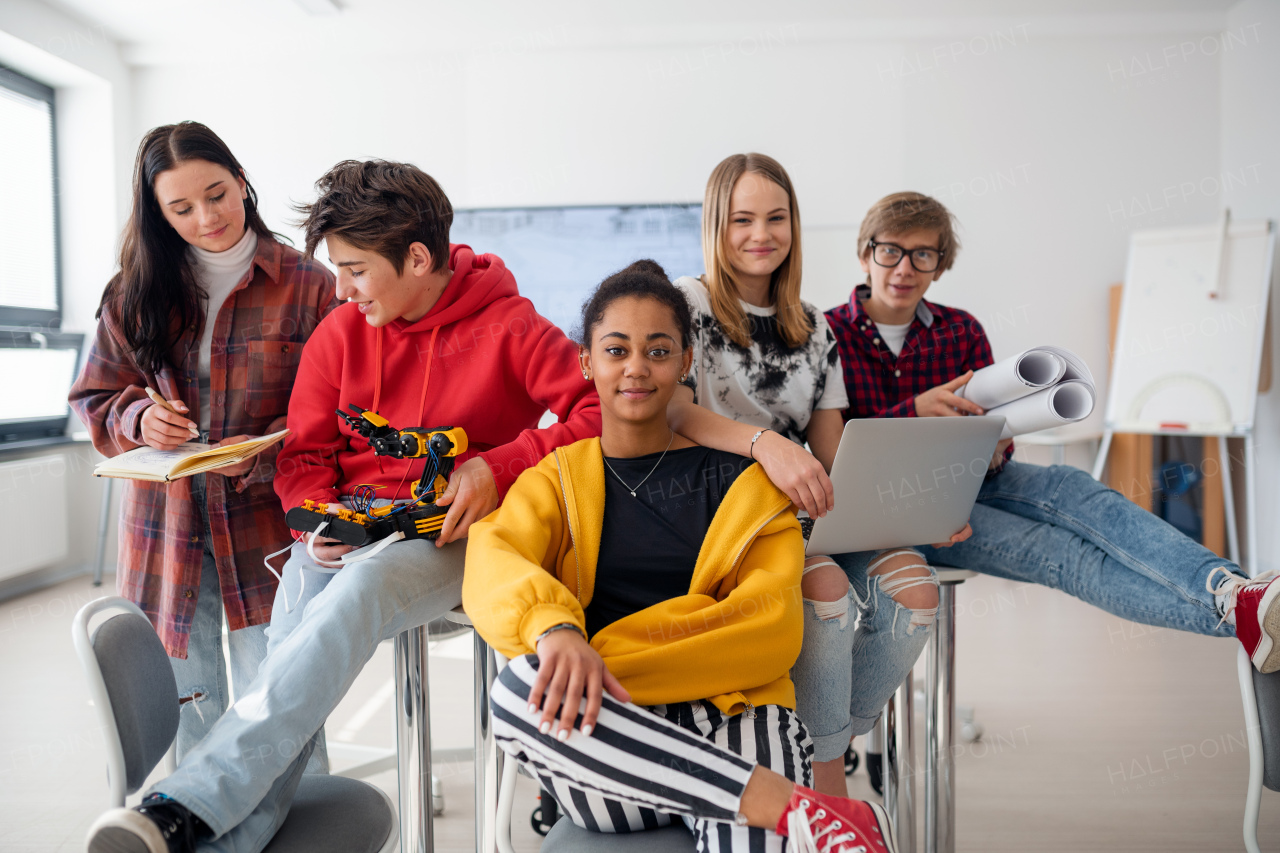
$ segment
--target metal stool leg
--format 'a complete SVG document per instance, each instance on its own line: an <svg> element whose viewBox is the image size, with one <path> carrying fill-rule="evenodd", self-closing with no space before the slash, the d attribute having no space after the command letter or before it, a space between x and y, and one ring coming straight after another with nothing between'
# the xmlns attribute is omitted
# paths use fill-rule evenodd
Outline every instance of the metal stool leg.
<svg viewBox="0 0 1280 853"><path fill-rule="evenodd" d="M882 714L882 728L885 747L883 779L884 804L893 825L900 853L915 853L914 766L914 682L912 672L908 672L902 684L886 706Z"/></svg>
<svg viewBox="0 0 1280 853"><path fill-rule="evenodd" d="M434 853L428 675L428 633L425 625L401 633L395 639L396 719L400 819L401 823L400 844L402 853Z"/></svg>
<svg viewBox="0 0 1280 853"><path fill-rule="evenodd" d="M954 853L954 754L953 750L955 721L954 694L954 616L955 584L942 582L939 587L939 605L936 622L926 653L925 729L926 749L924 805L925 831L924 853Z"/></svg>
<svg viewBox="0 0 1280 853"><path fill-rule="evenodd" d="M505 754L497 747L493 733L490 701L492 685L497 675L496 657L478 632L474 632L474 703L475 723L474 736L475 776L475 827L476 849L479 853L494 853L498 850L497 831L497 816L499 792Z"/></svg>
<svg viewBox="0 0 1280 853"><path fill-rule="evenodd" d="M93 574L93 587L101 586L103 580L106 546L108 535L114 478L105 477L103 491L98 530L97 548Z"/></svg>

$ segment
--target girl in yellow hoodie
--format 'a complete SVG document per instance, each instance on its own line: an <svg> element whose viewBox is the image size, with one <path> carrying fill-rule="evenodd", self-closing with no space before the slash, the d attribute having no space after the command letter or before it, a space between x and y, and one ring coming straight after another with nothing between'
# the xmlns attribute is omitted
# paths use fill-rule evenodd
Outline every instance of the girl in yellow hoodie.
<svg viewBox="0 0 1280 853"><path fill-rule="evenodd" d="M797 715L789 672L800 651L803 629L800 589L804 545L791 502L752 460L695 444L667 428L666 405L691 364L689 305L655 262L642 260L605 280L584 307L580 365L601 395L602 435L560 448L518 478L498 510L471 528L463 590L464 606L485 641L511 660L493 688L493 725L500 746L534 773L576 825L591 831L626 832L664 826L681 817L707 851L773 850L823 850L894 851L887 819L880 806L812 792L812 741Z"/></svg>

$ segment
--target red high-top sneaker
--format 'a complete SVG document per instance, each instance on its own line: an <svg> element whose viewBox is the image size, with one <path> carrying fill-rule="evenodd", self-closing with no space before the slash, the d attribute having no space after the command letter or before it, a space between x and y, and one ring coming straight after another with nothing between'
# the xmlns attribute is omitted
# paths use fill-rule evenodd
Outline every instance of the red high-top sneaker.
<svg viewBox="0 0 1280 853"><path fill-rule="evenodd" d="M775 831L779 834L788 837L790 853L898 853L886 812L879 804L823 794L797 784Z"/></svg>
<svg viewBox="0 0 1280 853"><path fill-rule="evenodd" d="M1236 633L1256 668L1264 674L1280 670L1280 572L1273 570L1251 578L1240 577L1231 573L1222 566L1212 571L1206 582L1207 589L1216 595L1226 595L1225 615L1235 614ZM1217 586L1213 587L1213 580L1219 571L1225 576Z"/></svg>

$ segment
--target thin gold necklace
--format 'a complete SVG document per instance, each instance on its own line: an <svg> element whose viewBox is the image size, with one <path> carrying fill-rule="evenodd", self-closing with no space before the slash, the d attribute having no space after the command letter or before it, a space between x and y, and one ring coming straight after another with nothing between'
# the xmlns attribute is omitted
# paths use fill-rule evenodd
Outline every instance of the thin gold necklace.
<svg viewBox="0 0 1280 853"><path fill-rule="evenodd" d="M613 474L618 480L630 493L634 497L636 497L636 491L651 476L664 458L674 439L674 432L672 429L668 444L651 470L635 487L630 487L617 473L608 462L607 457L602 457L606 465Z"/></svg>

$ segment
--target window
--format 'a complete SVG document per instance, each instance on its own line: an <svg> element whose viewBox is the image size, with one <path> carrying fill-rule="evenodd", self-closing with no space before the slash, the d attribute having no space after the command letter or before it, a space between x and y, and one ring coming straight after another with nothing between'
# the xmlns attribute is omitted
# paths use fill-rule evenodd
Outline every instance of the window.
<svg viewBox="0 0 1280 853"><path fill-rule="evenodd" d="M56 330L60 324L60 289L58 243L57 176L55 162L54 89L0 66L0 178L4 198L0 203L0 326L39 326Z"/></svg>

